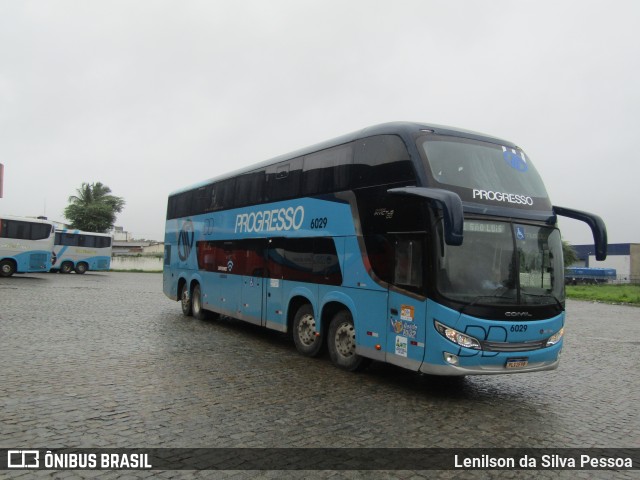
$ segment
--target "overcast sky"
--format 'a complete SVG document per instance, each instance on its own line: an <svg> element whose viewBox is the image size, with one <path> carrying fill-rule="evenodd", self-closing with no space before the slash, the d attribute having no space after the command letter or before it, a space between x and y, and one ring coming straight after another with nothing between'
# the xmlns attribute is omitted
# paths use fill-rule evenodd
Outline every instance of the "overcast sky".
<svg viewBox="0 0 640 480"><path fill-rule="evenodd" d="M607 222L610 243L640 242L636 194L640 186L640 160L637 155L640 123L640 1L364 0L261 0L255 1L101 0L0 0L0 161L5 167L4 198L0 199L0 213L27 216L45 215L60 222L68 199L83 182L103 182L127 202L116 223L138 238L162 240L167 197L172 190L373 124L401 120L443 124L469 129L512 140L523 148L540 171L554 204L598 213ZM560 220L564 238L575 244L591 242L588 226L571 220Z"/></svg>

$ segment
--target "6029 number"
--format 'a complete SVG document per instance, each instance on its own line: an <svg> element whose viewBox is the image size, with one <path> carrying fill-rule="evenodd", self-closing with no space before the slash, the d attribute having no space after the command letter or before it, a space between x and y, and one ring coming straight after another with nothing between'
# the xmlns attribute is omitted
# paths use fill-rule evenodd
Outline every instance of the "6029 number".
<svg viewBox="0 0 640 480"><path fill-rule="evenodd" d="M527 328L527 325L513 325L510 327L510 331L513 332L526 332Z"/></svg>
<svg viewBox="0 0 640 480"><path fill-rule="evenodd" d="M315 218L311 220L310 227L312 229L322 229L326 228L328 221L329 220L325 217L321 217L323 218Z"/></svg>

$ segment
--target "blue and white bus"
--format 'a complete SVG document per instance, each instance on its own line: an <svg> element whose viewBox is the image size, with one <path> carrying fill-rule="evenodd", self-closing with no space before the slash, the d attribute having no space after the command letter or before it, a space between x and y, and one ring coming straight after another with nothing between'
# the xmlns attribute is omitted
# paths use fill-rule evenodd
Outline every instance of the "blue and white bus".
<svg viewBox="0 0 640 480"><path fill-rule="evenodd" d="M1 216L0 221L0 276L8 277L16 273L45 272L50 270L54 238L54 227L52 223L44 220L20 217Z"/></svg>
<svg viewBox="0 0 640 480"><path fill-rule="evenodd" d="M55 243L54 247L55 261L51 271L58 271L61 273L69 273L74 270L77 274L84 274L87 270L96 271L104 271L110 269L110 265L112 253L112 237L108 234L81 231L76 229L60 229L55 232Z"/></svg>
<svg viewBox="0 0 640 480"><path fill-rule="evenodd" d="M163 291L168 297L181 302L183 313L200 319L211 314L221 314L290 334L302 355L315 356L326 346L334 364L348 370L360 370L373 359L429 374L446 375L494 374L551 370L558 366L565 325L564 275L561 236L556 224L558 214L587 222L593 231L598 260L606 258L606 226L598 216L552 205L540 177L522 149L508 141L448 127L408 123L392 123L372 127L180 190L169 196L166 225Z"/></svg>

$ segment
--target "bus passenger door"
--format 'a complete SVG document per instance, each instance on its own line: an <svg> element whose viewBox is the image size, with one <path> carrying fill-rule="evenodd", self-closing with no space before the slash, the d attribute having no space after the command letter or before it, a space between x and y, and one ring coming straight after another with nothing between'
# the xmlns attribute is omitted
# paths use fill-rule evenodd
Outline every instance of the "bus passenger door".
<svg viewBox="0 0 640 480"><path fill-rule="evenodd" d="M386 358L387 362L394 364L416 371L420 368L424 357L425 347L426 298L421 294L424 290L425 273L424 264L424 243L419 235L395 235L394 244L393 284L390 288L388 299L389 334L387 338Z"/></svg>
<svg viewBox="0 0 640 480"><path fill-rule="evenodd" d="M264 291L264 275L265 263L264 252L265 240L247 240L239 243L245 245L240 254L244 256L242 268L242 277L240 310L242 319L248 322L259 325L264 325L262 311Z"/></svg>

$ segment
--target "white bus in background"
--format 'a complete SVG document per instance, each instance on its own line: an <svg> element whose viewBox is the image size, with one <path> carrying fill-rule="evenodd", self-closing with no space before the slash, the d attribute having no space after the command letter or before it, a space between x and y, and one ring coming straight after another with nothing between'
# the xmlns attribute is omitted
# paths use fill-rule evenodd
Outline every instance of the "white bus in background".
<svg viewBox="0 0 640 480"><path fill-rule="evenodd" d="M72 270L79 274L84 274L87 270L96 271L102 271L109 270L112 252L112 237L108 234L81 231L79 230L64 229L55 231L55 243L53 252L55 256L54 264L51 270L69 274Z"/></svg>
<svg viewBox="0 0 640 480"><path fill-rule="evenodd" d="M52 254L54 243L54 227L52 223L44 220L20 217L1 216L0 221L0 276L8 277L16 273L47 272L51 268Z"/></svg>

